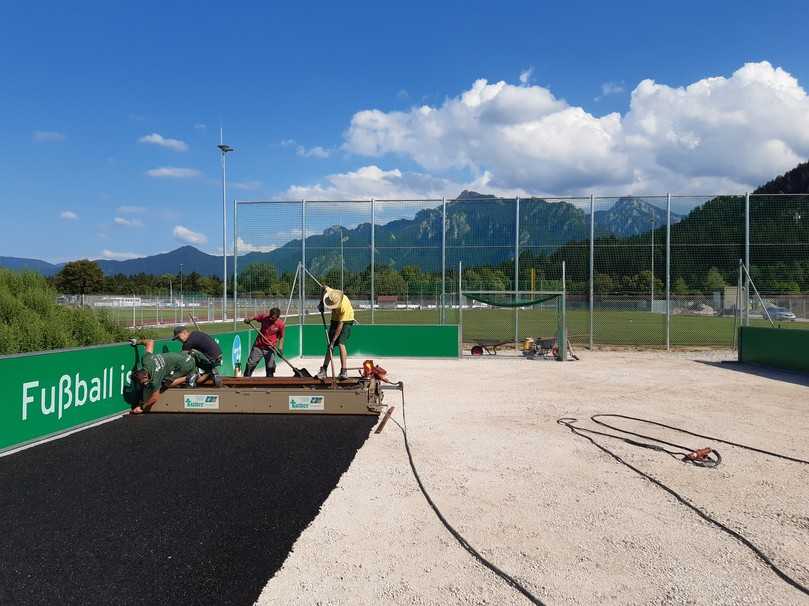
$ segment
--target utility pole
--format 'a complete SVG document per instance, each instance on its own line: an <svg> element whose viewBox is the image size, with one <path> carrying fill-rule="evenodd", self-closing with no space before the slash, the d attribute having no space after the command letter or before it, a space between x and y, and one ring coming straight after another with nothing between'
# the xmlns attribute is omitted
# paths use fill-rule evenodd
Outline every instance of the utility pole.
<svg viewBox="0 0 809 606"><path fill-rule="evenodd" d="M226 154L235 150L231 147L223 143L223 131L220 127L220 142L217 146L220 151L221 156L222 178L222 197L223 219L223 242L222 246L223 254L223 297L222 301L223 317L224 322L227 318L227 228L227 196L226 173Z"/></svg>

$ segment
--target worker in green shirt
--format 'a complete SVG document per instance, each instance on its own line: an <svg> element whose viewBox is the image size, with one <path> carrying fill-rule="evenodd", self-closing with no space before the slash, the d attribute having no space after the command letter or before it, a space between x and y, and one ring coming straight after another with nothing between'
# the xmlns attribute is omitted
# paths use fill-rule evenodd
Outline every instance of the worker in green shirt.
<svg viewBox="0 0 809 606"><path fill-rule="evenodd" d="M129 343L134 347L144 344L145 352L142 359L142 368L132 373L132 381L142 386L142 394L141 403L132 409L132 414L140 414L149 411L154 404L159 400L160 394L168 388L186 384L191 387L195 385L198 365L195 356L202 355L195 351L187 352L170 352L158 354L154 354L154 341L150 339L142 340L132 338Z"/></svg>

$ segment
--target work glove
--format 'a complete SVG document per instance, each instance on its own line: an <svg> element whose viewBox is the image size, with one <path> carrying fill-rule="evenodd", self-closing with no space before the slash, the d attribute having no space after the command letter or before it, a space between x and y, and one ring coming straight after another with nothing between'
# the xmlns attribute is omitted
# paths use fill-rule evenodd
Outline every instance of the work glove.
<svg viewBox="0 0 809 606"><path fill-rule="evenodd" d="M251 319L247 318L246 318L242 321L246 324L250 325L251 323Z"/></svg>
<svg viewBox="0 0 809 606"><path fill-rule="evenodd" d="M134 347L137 347L138 343L138 339L136 338L132 338L128 339L129 344Z"/></svg>

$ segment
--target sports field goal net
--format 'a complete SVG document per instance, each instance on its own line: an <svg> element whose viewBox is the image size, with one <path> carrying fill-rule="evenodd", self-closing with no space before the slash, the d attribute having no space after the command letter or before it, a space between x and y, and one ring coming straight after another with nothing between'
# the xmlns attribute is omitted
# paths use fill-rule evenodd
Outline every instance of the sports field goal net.
<svg viewBox="0 0 809 606"><path fill-rule="evenodd" d="M461 326L464 349L473 355L499 354L554 358L561 360L568 360L568 350L564 291L520 291L462 290L458 310L458 319Z"/></svg>

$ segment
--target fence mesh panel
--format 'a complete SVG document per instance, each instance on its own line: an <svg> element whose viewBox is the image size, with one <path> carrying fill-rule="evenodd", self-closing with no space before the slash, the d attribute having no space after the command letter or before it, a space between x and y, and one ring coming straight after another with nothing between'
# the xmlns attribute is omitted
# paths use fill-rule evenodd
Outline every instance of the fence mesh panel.
<svg viewBox="0 0 809 606"><path fill-rule="evenodd" d="M711 198L672 197L672 212L681 214L672 217L671 238L671 347L687 347L713 345L730 346L733 342L736 307L736 286L738 282L739 260L744 258L745 237L744 232L745 196L723 196Z"/></svg>
<svg viewBox="0 0 809 606"><path fill-rule="evenodd" d="M666 247L667 196L594 198L593 263L590 267L590 198L520 198L519 205L515 198L467 197L446 201L446 218L442 200L395 200L352 202L286 202L240 203L237 217L239 315L251 315L274 304L285 310L296 268L303 256L302 235L306 238L306 267L321 281L344 290L354 302L360 323L463 323L465 342L509 343L521 338L552 336L556 328L555 302L529 308L501 309L462 300L459 290L544 291L560 289L562 261L566 267L568 333L573 343L651 347L671 347L732 346L739 302L745 294L737 292L740 259L745 259L745 196L671 196L671 249ZM751 195L749 230L750 273L776 323L795 328L809 328L809 196ZM172 283L173 295L161 293L141 302L99 302L121 323L141 325L182 322L191 304L178 301L177 285ZM196 317L205 321L222 318L221 298L210 296L194 304ZM313 279L305 279L307 321L319 322L315 309L320 291ZM766 324L763 307L751 296L750 324ZM296 287L290 321L296 322L300 311ZM671 297L666 301L666 261L670 261ZM593 306L590 310L590 279L593 283ZM459 262L464 270L459 288ZM515 257L520 262L515 280Z"/></svg>
<svg viewBox="0 0 809 606"><path fill-rule="evenodd" d="M809 293L809 196L750 195L750 271L752 279L761 294L773 320L779 323L789 323L807 319L807 298L799 293ZM751 298L751 318L759 318L763 315L758 300Z"/></svg>
<svg viewBox="0 0 809 606"><path fill-rule="evenodd" d="M352 302L360 322L370 322L371 289L371 202L307 202L305 206L306 267L322 284L345 291ZM306 323L320 323L321 319L316 308L320 295L320 286L306 275Z"/></svg>
<svg viewBox="0 0 809 606"><path fill-rule="evenodd" d="M238 293L238 308L240 316L251 317L272 307L279 307L285 315L295 275L301 256L301 202L266 202L260 203L239 204L237 216L237 243L238 259L236 264ZM292 305L289 311L288 323L298 323L300 310L296 284L296 292L292 299Z"/></svg>
<svg viewBox="0 0 809 606"><path fill-rule="evenodd" d="M440 303L442 268L442 245L443 213L441 200L387 200L375 202L375 292L376 296L375 323L418 323L437 324L441 322Z"/></svg>
<svg viewBox="0 0 809 606"><path fill-rule="evenodd" d="M598 344L617 345L629 345L641 342L650 347L666 347L665 267L667 202L665 197L629 198L595 198L593 289L594 293L593 316L593 341Z"/></svg>

